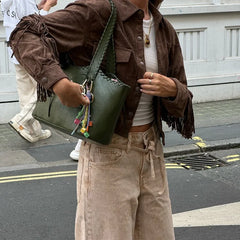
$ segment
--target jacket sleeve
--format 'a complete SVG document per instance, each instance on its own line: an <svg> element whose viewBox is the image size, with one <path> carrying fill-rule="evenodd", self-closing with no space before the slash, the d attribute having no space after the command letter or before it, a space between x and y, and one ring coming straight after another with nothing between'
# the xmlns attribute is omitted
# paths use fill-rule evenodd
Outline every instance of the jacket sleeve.
<svg viewBox="0 0 240 240"><path fill-rule="evenodd" d="M187 138L191 138L195 130L194 125L194 117L192 103L192 99L193 95L188 89L183 60L181 49L176 32L174 31L173 43L170 49L169 54L169 63L168 76L175 82L177 89L177 94L175 98L161 98L162 108L161 112L162 114L162 119L167 123L169 127L178 131L183 136Z"/></svg>
<svg viewBox="0 0 240 240"><path fill-rule="evenodd" d="M96 13L92 8L86 4L86 0L80 0L82 1L77 1L71 4L66 8L44 16L34 14L23 18L12 33L10 37L10 46L12 47L14 54L20 63L26 70L39 84L43 89L51 91L51 87L58 81L64 78L67 78L66 74L62 71L58 58L59 53L66 52L79 46L83 46L87 41L89 34L89 29L94 30L94 24L99 26L99 20L97 21Z"/></svg>

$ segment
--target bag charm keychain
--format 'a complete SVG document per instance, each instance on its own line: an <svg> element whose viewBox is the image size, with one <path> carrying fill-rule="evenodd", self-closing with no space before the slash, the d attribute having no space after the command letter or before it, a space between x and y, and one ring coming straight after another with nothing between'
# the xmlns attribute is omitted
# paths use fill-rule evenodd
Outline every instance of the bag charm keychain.
<svg viewBox="0 0 240 240"><path fill-rule="evenodd" d="M89 127L93 126L92 125L92 121L90 120L91 116L91 110L90 112L91 107L91 103L92 103L94 98L92 92L91 93L93 81L92 83L92 80L90 84L87 84L87 80L86 79L82 86L81 84L82 89L84 89L82 93L85 96L89 98L90 104L86 106L83 106L81 110L79 112L74 121L74 124L76 124L76 126L72 132L71 135L73 135L80 126L80 133L81 133L87 138L90 136L89 131Z"/></svg>

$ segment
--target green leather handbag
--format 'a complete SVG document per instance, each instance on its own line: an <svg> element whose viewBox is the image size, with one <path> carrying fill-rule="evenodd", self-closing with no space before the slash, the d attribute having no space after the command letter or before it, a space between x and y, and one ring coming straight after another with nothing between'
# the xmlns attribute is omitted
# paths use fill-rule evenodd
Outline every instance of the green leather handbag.
<svg viewBox="0 0 240 240"><path fill-rule="evenodd" d="M75 108L64 106L56 95L48 98L46 102L37 102L33 115L37 119L59 130L87 141L103 144L110 144L116 125L119 116L128 93L130 87L122 82L114 75L115 71L115 55L113 39L112 35L116 20L116 10L112 0L109 0L111 5L112 11L106 26L102 35L95 53L89 66L81 67L82 66L69 65L63 69L70 79L71 80L82 85L84 89L84 92L91 101L90 106L82 106ZM106 74L100 68L103 58L106 52L107 61Z"/></svg>

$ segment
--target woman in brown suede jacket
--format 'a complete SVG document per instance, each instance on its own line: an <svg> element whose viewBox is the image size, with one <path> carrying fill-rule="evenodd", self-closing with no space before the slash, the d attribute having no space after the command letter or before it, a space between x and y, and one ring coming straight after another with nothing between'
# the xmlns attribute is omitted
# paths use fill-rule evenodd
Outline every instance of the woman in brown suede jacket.
<svg viewBox="0 0 240 240"><path fill-rule="evenodd" d="M118 15L114 34L117 68L117 77L132 87L119 118L112 142L107 146L92 144L86 142L82 144L78 168L77 185L77 193L78 203L76 216L75 237L80 240L173 240L174 236L167 179L160 137L164 141L164 135L162 129L162 120L185 137L189 139L194 131L194 122L192 106L192 94L187 88L186 79L181 51L176 33L172 26L159 12L157 8L162 0L113 0L116 6ZM28 16L21 21L12 35L10 43L18 60L39 83L39 97L44 99L46 92L54 92L65 105L74 107L90 103L81 93L81 89L78 84L71 82L62 70L59 63L58 54L67 52L73 62L77 65L88 65L92 57L111 11L109 0L80 0L70 4L66 8L43 17L34 15Z"/></svg>

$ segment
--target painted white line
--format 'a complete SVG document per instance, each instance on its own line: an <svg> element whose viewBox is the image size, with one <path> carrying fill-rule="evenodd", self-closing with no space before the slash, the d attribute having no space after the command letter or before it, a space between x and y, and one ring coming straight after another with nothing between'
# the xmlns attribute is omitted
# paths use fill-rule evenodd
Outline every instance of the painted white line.
<svg viewBox="0 0 240 240"><path fill-rule="evenodd" d="M237 202L233 203L221 205L220 205L207 208L198 209L190 211L174 214L173 215L174 228L175 227L186 227L207 226L236 225L240 225L240 202Z"/></svg>

